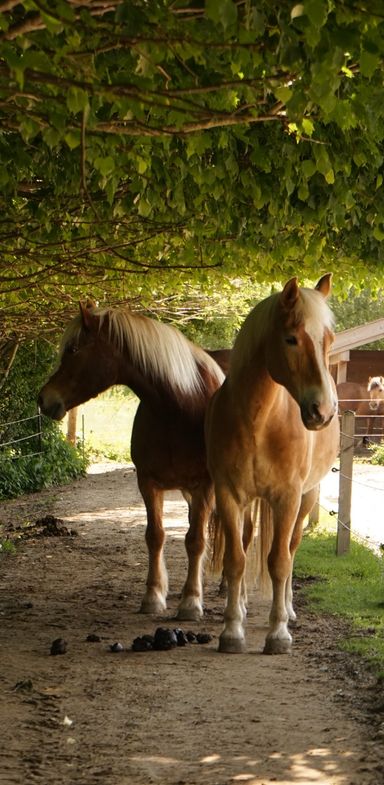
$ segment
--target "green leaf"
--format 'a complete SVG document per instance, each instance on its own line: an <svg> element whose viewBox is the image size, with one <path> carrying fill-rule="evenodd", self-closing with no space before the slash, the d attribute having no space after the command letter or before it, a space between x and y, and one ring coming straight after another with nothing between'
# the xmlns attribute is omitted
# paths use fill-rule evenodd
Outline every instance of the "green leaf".
<svg viewBox="0 0 384 785"><path fill-rule="evenodd" d="M328 12L328 5L327 0L307 0L304 4L304 11L313 26L318 29L323 26L327 18Z"/></svg>
<svg viewBox="0 0 384 785"><path fill-rule="evenodd" d="M315 162L311 159L307 159L302 161L302 169L306 179L309 179L316 171L316 166Z"/></svg>
<svg viewBox="0 0 384 785"><path fill-rule="evenodd" d="M302 121L302 125L303 131L307 136L311 137L313 133L314 129L314 125L313 121L308 118L304 118Z"/></svg>
<svg viewBox="0 0 384 785"><path fill-rule="evenodd" d="M152 207L149 201L144 197L141 197L138 203L138 211L139 215L143 217L147 217L151 214L152 210Z"/></svg>
<svg viewBox="0 0 384 785"><path fill-rule="evenodd" d="M70 149L74 149L80 145L81 139L80 131L76 130L72 130L68 132L67 132L64 137L65 141Z"/></svg>
<svg viewBox="0 0 384 785"><path fill-rule="evenodd" d="M29 141L39 133L40 127L32 118L26 117L20 124L20 132L22 136L25 141Z"/></svg>
<svg viewBox="0 0 384 785"><path fill-rule="evenodd" d="M367 51L362 50L360 57L360 70L362 75L370 79L377 68L379 64L380 60L380 55Z"/></svg>
<svg viewBox="0 0 384 785"><path fill-rule="evenodd" d="M56 35L57 34L63 31L63 25L61 21L56 19L47 13L41 12L41 17L48 31Z"/></svg>
<svg viewBox="0 0 384 785"><path fill-rule="evenodd" d="M69 110L75 114L85 109L89 106L88 93L82 89L75 87L70 87L67 93L66 100L67 105Z"/></svg>
<svg viewBox="0 0 384 785"><path fill-rule="evenodd" d="M292 89L286 86L282 86L274 89L274 93L278 100L285 104L289 101L292 96Z"/></svg>
<svg viewBox="0 0 384 785"><path fill-rule="evenodd" d="M105 157L97 157L94 162L95 168L104 176L108 176L114 171L115 167L115 160L110 156Z"/></svg>
<svg viewBox="0 0 384 785"><path fill-rule="evenodd" d="M146 159L141 157L142 156L136 156L135 161L136 166L137 170L140 174L144 174L147 170L149 165L149 163Z"/></svg>
<svg viewBox="0 0 384 785"><path fill-rule="evenodd" d="M226 29L237 22L237 5L231 0L210 0L206 0L205 5L205 13L208 19L210 19L214 22L221 23L224 29Z"/></svg>
<svg viewBox="0 0 384 785"><path fill-rule="evenodd" d="M61 133L56 129L51 127L43 130L42 135L45 142L52 150L58 144L61 139Z"/></svg>

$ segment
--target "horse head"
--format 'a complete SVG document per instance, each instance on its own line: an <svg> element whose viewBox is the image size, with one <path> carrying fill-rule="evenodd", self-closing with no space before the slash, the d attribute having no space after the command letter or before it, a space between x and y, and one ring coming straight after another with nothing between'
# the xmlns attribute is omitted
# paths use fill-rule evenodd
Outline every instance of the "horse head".
<svg viewBox="0 0 384 785"><path fill-rule="evenodd" d="M329 370L328 357L333 338L331 313L326 303L331 290L331 273L321 278L314 289L299 288L296 277L288 280L278 298L278 313L273 336L273 343L269 350L269 368L272 378L287 389L299 405L302 421L308 430L319 430L328 424L337 411L337 398L335 388Z"/></svg>
<svg viewBox="0 0 384 785"><path fill-rule="evenodd" d="M374 377L369 377L367 389L370 398L369 407L372 411L377 411L379 408L381 403L384 399L384 376L376 376Z"/></svg>
<svg viewBox="0 0 384 785"><path fill-rule="evenodd" d="M68 410L96 396L117 381L117 352L107 339L108 331L107 319L102 324L99 315L93 312L95 304L87 299L87 303L80 303L80 313L70 323L64 333L59 354L58 366L53 374L41 390L38 397L38 403L42 413L56 420L61 420Z"/></svg>

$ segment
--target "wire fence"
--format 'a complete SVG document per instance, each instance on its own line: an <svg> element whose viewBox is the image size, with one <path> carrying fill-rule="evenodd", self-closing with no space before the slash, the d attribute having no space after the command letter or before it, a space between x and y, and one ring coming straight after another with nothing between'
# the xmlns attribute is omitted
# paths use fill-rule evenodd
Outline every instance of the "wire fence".
<svg viewBox="0 0 384 785"><path fill-rule="evenodd" d="M354 422L349 424L348 431L343 429L347 423L344 412L342 416L340 462L324 480L321 485L318 507L330 516L335 518L335 527L341 547L340 554L349 549L349 538L352 533L353 538L382 556L384 549L384 531L381 525L381 512L384 499L384 468L379 465L374 465L369 461L370 447L381 442L383 438L384 416L375 414L377 422L377 431L375 440L359 429L359 417L350 412ZM356 461L356 456L369 458L364 463ZM319 519L318 515L313 517L312 523ZM329 507L325 502L329 500Z"/></svg>
<svg viewBox="0 0 384 785"><path fill-rule="evenodd" d="M40 456L44 454L42 417L39 411L36 415L7 422L0 423L0 457L6 457L14 461ZM358 506L352 503L352 524L341 518L339 512L339 490L335 488L332 494L332 499L337 499L337 509L327 507L320 499L325 495L320 493L318 507L330 516L335 518L337 528L353 531L353 537L370 548L380 552L384 552L384 531L378 535L364 534L355 526L357 519L367 520L367 512L363 515L353 510ZM333 467L332 472L351 484L354 489L354 502L358 498L359 488L369 492L370 498L365 507L372 512L382 509L384 489L384 468L378 484L373 484L357 478L351 470L351 476L346 475L337 467ZM363 435L358 426L352 435L341 432L342 439L346 437L354 446L361 445ZM377 428L380 439L383 439L384 421L384 415L375 415L375 419L379 421ZM84 450L84 414L82 420L82 442ZM355 425L359 420L358 415L355 419Z"/></svg>
<svg viewBox="0 0 384 785"><path fill-rule="evenodd" d="M35 415L3 423L0 423L0 457L6 457L12 460L21 460L41 455L43 454L43 439L42 418L39 412Z"/></svg>

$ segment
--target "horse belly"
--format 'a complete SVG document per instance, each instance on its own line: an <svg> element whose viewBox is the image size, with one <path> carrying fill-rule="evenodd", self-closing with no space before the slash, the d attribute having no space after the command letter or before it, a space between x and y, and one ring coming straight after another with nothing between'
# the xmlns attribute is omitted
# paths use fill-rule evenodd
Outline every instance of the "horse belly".
<svg viewBox="0 0 384 785"><path fill-rule="evenodd" d="M208 474L206 460L202 421L192 424L176 414L165 416L164 410L158 414L139 408L135 418L132 434L131 454L138 473L149 477L160 487L164 489L184 489L191 490L202 482L207 480Z"/></svg>
<svg viewBox="0 0 384 785"><path fill-rule="evenodd" d="M329 425L320 431L316 432L312 432L313 441L312 442L311 457L308 474L305 480L303 491L304 493L310 490L321 481L330 470L337 457L339 451L340 435L339 419L336 415Z"/></svg>

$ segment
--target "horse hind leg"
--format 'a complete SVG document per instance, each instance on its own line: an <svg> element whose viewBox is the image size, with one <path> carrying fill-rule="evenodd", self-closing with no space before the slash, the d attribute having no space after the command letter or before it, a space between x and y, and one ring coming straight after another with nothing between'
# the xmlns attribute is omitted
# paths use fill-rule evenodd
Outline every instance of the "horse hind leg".
<svg viewBox="0 0 384 785"><path fill-rule="evenodd" d="M254 522L252 509L252 505L250 505L244 510L243 525L243 532L242 539L244 552L247 554L250 545L252 541L254 529ZM227 582L223 569L218 594L222 597L227 597ZM245 577L243 578L242 595L242 600L244 607L244 616L246 615L247 595L247 586Z"/></svg>
<svg viewBox="0 0 384 785"><path fill-rule="evenodd" d="M165 536L162 520L164 495L163 491L155 486L151 480L143 480L138 477L138 484L147 510L147 525L145 535L149 558L146 590L141 603L140 612L148 614L158 614L167 609L166 601L168 589L168 578L164 560L163 551Z"/></svg>
<svg viewBox="0 0 384 785"><path fill-rule="evenodd" d="M224 529L225 540L224 561L224 572L228 586L226 607L224 613L224 627L219 640L219 651L225 653L241 653L245 651L244 617L244 578L246 557L243 544L241 515L236 503L232 498L227 497L221 501L217 498L218 513Z"/></svg>
<svg viewBox="0 0 384 785"><path fill-rule="evenodd" d="M208 518L213 506L213 494L211 489L204 488L194 492L188 499L189 513L189 527L185 539L185 544L188 560L188 566L187 577L182 592L177 614L177 620L199 620L203 615L203 589L202 580L203 564L206 542L206 533Z"/></svg>

